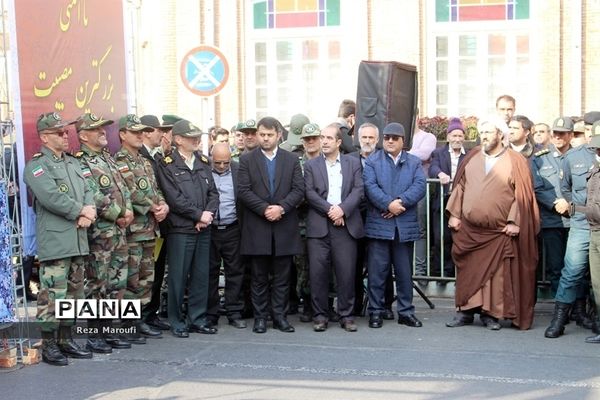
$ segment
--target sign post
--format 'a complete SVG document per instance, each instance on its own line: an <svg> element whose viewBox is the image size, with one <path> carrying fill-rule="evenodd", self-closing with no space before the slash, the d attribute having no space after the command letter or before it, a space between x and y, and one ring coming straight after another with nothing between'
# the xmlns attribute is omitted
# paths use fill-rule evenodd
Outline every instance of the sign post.
<svg viewBox="0 0 600 400"><path fill-rule="evenodd" d="M221 51L215 47L206 45L202 45L192 49L182 59L180 72L182 81L186 88L198 96L207 97L217 95L223 88L227 82L229 75L229 68L227 60Z"/></svg>

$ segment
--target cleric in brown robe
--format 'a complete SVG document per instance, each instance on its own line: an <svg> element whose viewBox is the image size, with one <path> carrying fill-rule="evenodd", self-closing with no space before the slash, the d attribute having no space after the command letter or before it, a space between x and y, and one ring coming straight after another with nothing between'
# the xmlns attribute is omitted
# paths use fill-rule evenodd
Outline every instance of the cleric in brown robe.
<svg viewBox="0 0 600 400"><path fill-rule="evenodd" d="M446 208L450 228L454 231L452 254L457 270L455 300L458 311L453 321L446 324L449 328L473 323L475 313L480 313L481 322L491 330L501 329L498 319L512 319L514 325L521 329L529 329L532 323L535 298L536 280L535 275L538 256L536 235L539 230L539 213L533 190L532 179L526 159L518 153L502 144L502 122L493 117L479 122L478 128L481 139L481 145L472 150L465 158L455 176L455 185Z"/></svg>

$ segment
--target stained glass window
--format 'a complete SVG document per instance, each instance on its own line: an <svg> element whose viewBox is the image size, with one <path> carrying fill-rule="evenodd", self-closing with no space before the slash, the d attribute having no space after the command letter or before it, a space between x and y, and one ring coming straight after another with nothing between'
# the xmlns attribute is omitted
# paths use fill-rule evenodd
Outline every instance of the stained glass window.
<svg viewBox="0 0 600 400"><path fill-rule="evenodd" d="M499 20L512 20L529 19L529 0L436 0L436 22L443 22L482 21Z"/></svg>
<svg viewBox="0 0 600 400"><path fill-rule="evenodd" d="M253 8L253 20L255 29L269 29L292 28L340 26L340 0L259 0L254 3Z"/></svg>

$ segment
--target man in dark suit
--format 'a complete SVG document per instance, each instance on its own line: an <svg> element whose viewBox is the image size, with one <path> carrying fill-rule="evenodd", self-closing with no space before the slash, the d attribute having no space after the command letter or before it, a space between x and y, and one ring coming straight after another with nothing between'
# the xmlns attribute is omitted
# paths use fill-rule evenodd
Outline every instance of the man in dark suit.
<svg viewBox="0 0 600 400"><path fill-rule="evenodd" d="M433 230L434 240L432 252L433 255L431 272L433 276L455 277L455 270L451 255L452 241L451 232L447 225L447 217L441 220L442 216L441 210L444 210L451 190L451 181L456 173L458 166L462 161L466 153L463 144L465 137L464 128L459 118L453 118L450 122L447 131L447 139L448 143L444 146L435 150L432 154L432 159L429 171L429 178L436 178L440 180L440 190L436 190L432 197ZM443 228L444 271L444 275L440 275L442 238L442 230ZM438 283L444 285L447 281L441 281Z"/></svg>
<svg viewBox="0 0 600 400"><path fill-rule="evenodd" d="M219 280L221 265L223 265L225 280L225 308L229 324L239 329L246 328L246 323L242 318L244 303L242 296L242 286L244 274L244 267L240 255L240 227L238 223L240 216L237 211L237 193L239 164L231 160L231 152L228 143L216 143L212 149L212 175L219 193L219 208L212 224L210 255L208 317L212 324L217 325L219 317Z"/></svg>
<svg viewBox="0 0 600 400"><path fill-rule="evenodd" d="M304 167L304 176L307 200L309 207L307 219L307 238L310 274L311 299L314 312L313 327L315 331L326 331L328 322L328 299L330 268L333 264L337 280L338 311L341 326L347 331L352 332L357 330L353 315L354 308L357 240L364 236L363 224L359 209L364 193L362 177L362 166L357 158L340 154L340 146L342 142L342 134L338 124L332 124L321 130L321 146L323 155L307 161Z"/></svg>
<svg viewBox="0 0 600 400"><path fill-rule="evenodd" d="M252 273L251 290L255 319L253 331L257 333L266 333L266 322L268 310L269 273L273 274L270 293L274 327L284 332L295 332L286 318L289 302L289 283L292 259L293 255L302 253L302 249L296 208L304 198L304 182L298 157L278 147L283 128L279 121L271 117L264 117L257 123L257 133L260 147L240 157L238 196L242 204L242 230L241 253L250 257Z"/></svg>

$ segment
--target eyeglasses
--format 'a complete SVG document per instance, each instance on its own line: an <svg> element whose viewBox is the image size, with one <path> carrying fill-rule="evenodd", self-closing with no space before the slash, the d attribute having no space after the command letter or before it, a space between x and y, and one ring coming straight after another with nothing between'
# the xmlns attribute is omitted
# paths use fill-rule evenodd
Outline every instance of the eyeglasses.
<svg viewBox="0 0 600 400"><path fill-rule="evenodd" d="M394 135L384 135L383 138L384 141L388 141L391 140L395 142L399 140L400 138L400 136Z"/></svg>
<svg viewBox="0 0 600 400"><path fill-rule="evenodd" d="M218 165L229 165L230 163L230 161L213 161L213 164Z"/></svg>

